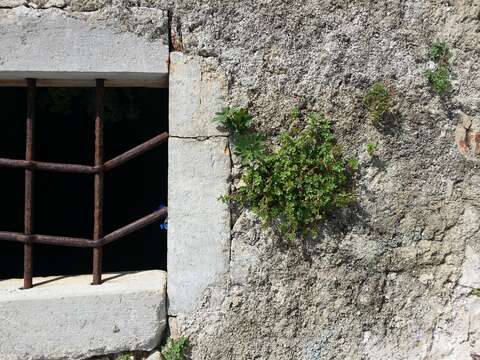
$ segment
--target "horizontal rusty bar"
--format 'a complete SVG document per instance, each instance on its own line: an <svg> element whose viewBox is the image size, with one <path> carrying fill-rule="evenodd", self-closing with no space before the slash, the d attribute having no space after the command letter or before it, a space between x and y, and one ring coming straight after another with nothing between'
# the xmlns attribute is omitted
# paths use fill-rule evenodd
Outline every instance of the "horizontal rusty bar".
<svg viewBox="0 0 480 360"><path fill-rule="evenodd" d="M166 132L161 134L143 143L143 144L139 145L134 148L129 150L122 154L104 163L104 170L107 171L113 169L134 158L158 146L167 140L170 135Z"/></svg>
<svg viewBox="0 0 480 360"><path fill-rule="evenodd" d="M19 169L39 170L57 172L73 173L94 174L99 170L96 167L85 165L54 163L34 161L22 160L16 160L12 159L0 158L0 167L21 168Z"/></svg>
<svg viewBox="0 0 480 360"><path fill-rule="evenodd" d="M86 248L92 248L97 247L111 243L144 227L149 225L167 216L167 208L163 208L159 210L117 230L109 234L98 240L94 240L83 238L68 237L47 235L28 235L16 232L0 232L0 241L13 241L20 242L25 244L36 243L51 245Z"/></svg>
<svg viewBox="0 0 480 360"><path fill-rule="evenodd" d="M158 146L167 140L170 135L165 132L128 151L106 162L103 167L101 166L95 166L72 164L57 163L34 161L0 158L0 167L4 167L34 170L69 173L90 174L95 174L113 169L134 158Z"/></svg>
<svg viewBox="0 0 480 360"><path fill-rule="evenodd" d="M81 238L64 237L60 236L40 235L28 235L20 233L10 232L0 232L0 240L9 241L16 241L24 243L38 243L42 244L63 246L78 247L92 247L92 241L87 239Z"/></svg>
<svg viewBox="0 0 480 360"><path fill-rule="evenodd" d="M117 240L134 232L159 220L167 216L167 208L163 208L158 210L153 213L142 218L113 232L103 237L101 241L102 245L106 245L107 244Z"/></svg>

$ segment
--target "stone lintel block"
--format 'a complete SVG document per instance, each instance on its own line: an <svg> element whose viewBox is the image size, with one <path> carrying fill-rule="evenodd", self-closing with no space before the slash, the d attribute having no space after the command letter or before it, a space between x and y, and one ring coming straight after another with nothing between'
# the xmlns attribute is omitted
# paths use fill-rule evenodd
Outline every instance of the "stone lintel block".
<svg viewBox="0 0 480 360"><path fill-rule="evenodd" d="M175 136L184 137L196 137L220 135L223 134L212 121L216 112L220 111L225 105L224 95L226 92L226 84L225 77L221 74L210 69L204 62L202 58L188 55L178 52L173 52L170 56L170 93L169 118L171 119L170 126L170 133Z"/></svg>
<svg viewBox="0 0 480 360"><path fill-rule="evenodd" d="M12 8L22 6L27 2L24 0L0 0L0 8Z"/></svg>
<svg viewBox="0 0 480 360"><path fill-rule="evenodd" d="M54 9L44 10L37 10L21 7L13 10L6 16L0 17L0 80L19 80L29 77L44 79L93 79L97 78L152 81L165 79L168 73L168 59L169 55L167 35L156 41L150 41L127 32L119 32L111 28L66 16L62 11Z"/></svg>
<svg viewBox="0 0 480 360"><path fill-rule="evenodd" d="M230 242L230 215L228 206L218 198L228 193L229 188L230 160L227 138L216 137L205 140L169 138L169 185L168 279L169 313L173 315L190 313L198 303L206 288L227 274L229 262Z"/></svg>
<svg viewBox="0 0 480 360"><path fill-rule="evenodd" d="M159 344L166 324L166 274L162 271L144 271L142 272L104 275L105 282L99 286L91 286L91 275L67 277L35 278L33 283L38 285L28 290L20 290L24 280L0 280L0 360L67 359L82 359L94 356L134 350L150 351Z"/></svg>

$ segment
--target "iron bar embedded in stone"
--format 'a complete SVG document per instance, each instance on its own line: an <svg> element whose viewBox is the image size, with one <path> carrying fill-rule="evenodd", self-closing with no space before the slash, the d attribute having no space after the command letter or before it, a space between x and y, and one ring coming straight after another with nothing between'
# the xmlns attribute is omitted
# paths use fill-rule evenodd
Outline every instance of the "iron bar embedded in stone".
<svg viewBox="0 0 480 360"><path fill-rule="evenodd" d="M37 243L52 245L85 248L93 248L93 284L100 284L102 280L102 247L108 244L126 236L167 216L167 207L162 208L150 214L104 236L103 231L103 197L104 173L119 166L132 159L156 147L165 142L170 135L166 132L162 133L147 141L106 162L103 161L103 121L104 99L104 80L100 79L96 80L95 155L95 166L44 162L34 160L34 130L35 108L36 79L27 79L27 106L26 129L26 160L0 158L0 167L25 169L24 233L0 231L0 241L12 241L24 243L24 289L32 288L33 268L33 244ZM34 234L33 223L33 187L34 171L47 171L65 173L94 174L94 228L93 239Z"/></svg>

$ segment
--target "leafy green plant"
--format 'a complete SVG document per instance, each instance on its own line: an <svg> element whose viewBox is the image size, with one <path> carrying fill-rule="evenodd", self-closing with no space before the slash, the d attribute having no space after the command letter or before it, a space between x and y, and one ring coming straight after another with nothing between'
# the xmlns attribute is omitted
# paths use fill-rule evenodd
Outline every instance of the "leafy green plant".
<svg viewBox="0 0 480 360"><path fill-rule="evenodd" d="M115 359L118 360L133 360L133 356L128 354L125 354L121 355L117 358Z"/></svg>
<svg viewBox="0 0 480 360"><path fill-rule="evenodd" d="M244 134L239 134L234 137L235 149L235 153L239 156L241 160L243 165L254 162L260 159L264 156L265 152L265 147L264 138L261 134L251 133Z"/></svg>
<svg viewBox="0 0 480 360"><path fill-rule="evenodd" d="M436 63L439 64L447 65L448 67L448 62L451 55L450 52L449 48L446 42L442 42L438 41L432 44L430 51L430 59Z"/></svg>
<svg viewBox="0 0 480 360"><path fill-rule="evenodd" d="M245 109L239 108L224 108L221 112L217 113L213 121L227 128L229 132L236 134L242 134L246 132L250 124L251 124L252 118L249 113Z"/></svg>
<svg viewBox="0 0 480 360"><path fill-rule="evenodd" d="M450 91L451 87L450 76L450 72L448 68L440 67L434 70L427 70L425 74L429 81L434 91L439 94L444 94Z"/></svg>
<svg viewBox="0 0 480 360"><path fill-rule="evenodd" d="M240 156L243 165L253 162L263 156L265 150L264 141L264 137L260 134L252 132L250 127L252 120L252 118L246 109L239 108L224 108L221 112L217 113L213 121L227 128L232 135L232 139L235 145L234 150L236 155Z"/></svg>
<svg viewBox="0 0 480 360"><path fill-rule="evenodd" d="M377 144L375 143L370 142L368 143L367 144L367 153L371 156L373 156L377 148Z"/></svg>
<svg viewBox="0 0 480 360"><path fill-rule="evenodd" d="M331 123L321 115L313 113L306 116L308 123L304 129L295 133L283 133L280 137L280 146L274 151L268 151L264 145L259 145L260 137L246 141L252 149L255 142L259 149L255 157L242 158L243 167L242 185L234 192L223 199L249 207L266 222L275 224L286 237L292 240L299 236L306 236L314 233L313 225L326 217L329 211L346 206L354 199L348 188L348 173L353 167L343 158L341 148L335 144ZM242 157L244 153L237 148L245 146L238 142L239 134L232 133L234 149Z"/></svg>
<svg viewBox="0 0 480 360"><path fill-rule="evenodd" d="M436 42L432 44L429 56L431 60L435 62L436 68L432 70L430 69L425 72L425 75L429 81L434 92L441 95L448 93L451 89L450 74L449 61L451 54L448 45L444 42Z"/></svg>
<svg viewBox="0 0 480 360"><path fill-rule="evenodd" d="M393 105L392 96L383 83L375 83L367 92L363 100L364 104L369 112L372 123L376 124L381 120L386 113L390 112Z"/></svg>
<svg viewBox="0 0 480 360"><path fill-rule="evenodd" d="M185 352L186 352L188 345L188 339L185 337L179 337L178 339L168 338L166 345L162 348L161 353L165 360L185 360L186 356Z"/></svg>
<svg viewBox="0 0 480 360"><path fill-rule="evenodd" d="M480 297L480 288L475 288L470 291L470 295L471 295L475 296Z"/></svg>
<svg viewBox="0 0 480 360"><path fill-rule="evenodd" d="M295 120L296 119L298 119L300 115L300 111L298 107L296 105L295 107L291 109L290 113L290 117Z"/></svg>

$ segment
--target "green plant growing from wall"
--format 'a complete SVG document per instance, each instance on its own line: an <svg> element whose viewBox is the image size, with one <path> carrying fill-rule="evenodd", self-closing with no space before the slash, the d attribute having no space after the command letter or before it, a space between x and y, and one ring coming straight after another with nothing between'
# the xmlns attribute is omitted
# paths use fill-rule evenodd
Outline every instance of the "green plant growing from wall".
<svg viewBox="0 0 480 360"><path fill-rule="evenodd" d="M170 338L168 339L166 345L162 348L161 353L165 360L186 360L186 351L188 347L188 339L185 337L180 337L176 339Z"/></svg>
<svg viewBox="0 0 480 360"><path fill-rule="evenodd" d="M451 89L450 74L450 67L449 62L451 55L448 45L444 42L434 42L430 50L429 56L432 61L435 62L435 69L430 69L425 72L425 74L434 92L441 95L448 93Z"/></svg>
<svg viewBox="0 0 480 360"><path fill-rule="evenodd" d="M275 150L269 150L263 142L263 136L253 132L248 124L232 127L230 118L243 118L245 122L251 123L251 117L245 115L245 110L228 108L217 114L215 121L230 129L241 129L230 133L235 153L241 157L243 168L241 186L231 194L224 197L224 201L231 201L250 208L267 223L274 224L290 241L300 236L307 236L315 233L313 225L319 221L325 219L331 210L347 206L354 198L348 186L349 173L352 169L352 164L342 156L341 148L335 144L334 136L330 122L320 114L312 113L305 116L307 123L304 129L283 133L280 137L279 147ZM233 114L240 111L238 115Z"/></svg>
<svg viewBox="0 0 480 360"><path fill-rule="evenodd" d="M480 297L480 288L475 288L470 291L470 295L471 295L475 296Z"/></svg>
<svg viewBox="0 0 480 360"><path fill-rule="evenodd" d="M393 105L392 96L383 83L375 83L367 92L364 97L363 102L369 112L370 118L373 124L378 123L384 116L386 114L390 112Z"/></svg>
<svg viewBox="0 0 480 360"><path fill-rule="evenodd" d="M290 112L290 116L292 120L295 120L299 118L300 114L300 109L296 106L292 108Z"/></svg>
<svg viewBox="0 0 480 360"><path fill-rule="evenodd" d="M433 90L438 94L445 94L450 91L451 87L450 76L450 72L448 68L440 67L434 70L427 70L426 75L430 83Z"/></svg>
<svg viewBox="0 0 480 360"><path fill-rule="evenodd" d="M116 358L116 360L133 360L133 356L128 354L123 354Z"/></svg>
<svg viewBox="0 0 480 360"><path fill-rule="evenodd" d="M450 52L448 45L444 42L440 42L438 41L433 43L431 48L430 51L430 59L433 61L438 64L447 65L451 55Z"/></svg>
<svg viewBox="0 0 480 360"><path fill-rule="evenodd" d="M377 144L375 143L370 142L368 143L367 144L367 153L370 155L368 156L373 156L377 148Z"/></svg>

